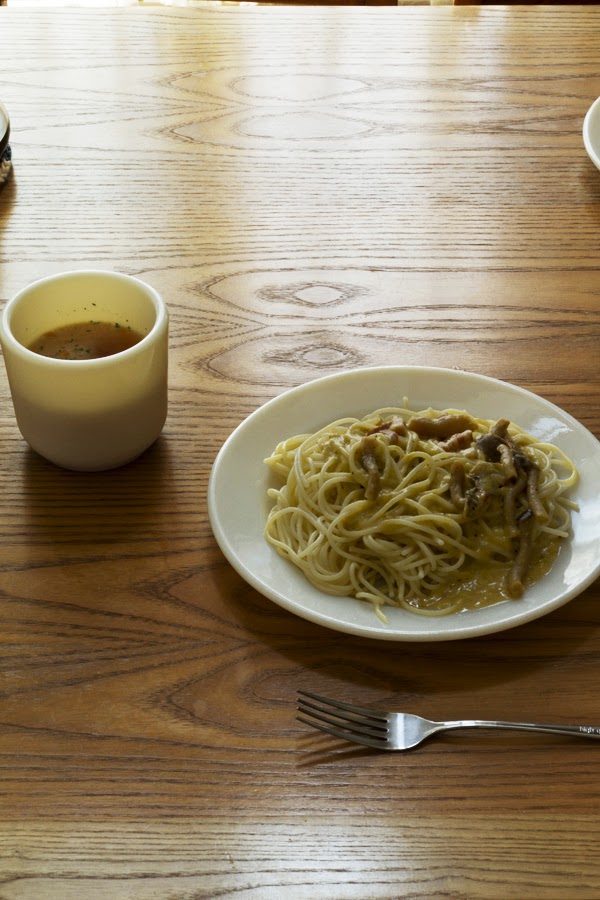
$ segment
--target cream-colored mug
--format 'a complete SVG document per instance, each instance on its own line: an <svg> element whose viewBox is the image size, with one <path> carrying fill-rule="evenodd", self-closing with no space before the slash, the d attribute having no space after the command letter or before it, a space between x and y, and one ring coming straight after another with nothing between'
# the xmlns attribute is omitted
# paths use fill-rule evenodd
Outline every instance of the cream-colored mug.
<svg viewBox="0 0 600 900"><path fill-rule="evenodd" d="M24 438L37 453L60 466L79 471L98 471L118 467L136 458L156 440L163 428L167 416L168 311L161 297L153 288L136 278L122 274L98 270L69 272L44 278L23 289L6 304L0 324L0 337L17 423ZM116 328L131 329L138 341L128 348L99 358L52 358L32 349L43 335L87 322L112 324Z"/></svg>

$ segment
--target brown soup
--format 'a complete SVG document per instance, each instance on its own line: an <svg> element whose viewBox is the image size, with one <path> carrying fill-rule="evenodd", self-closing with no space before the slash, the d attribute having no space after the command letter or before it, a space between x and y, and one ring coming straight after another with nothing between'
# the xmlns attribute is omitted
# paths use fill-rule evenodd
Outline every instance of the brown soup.
<svg viewBox="0 0 600 900"><path fill-rule="evenodd" d="M130 326L115 322L88 321L64 326L46 332L27 348L40 355L52 358L70 360L96 359L110 356L130 348L142 340L143 335L133 330Z"/></svg>

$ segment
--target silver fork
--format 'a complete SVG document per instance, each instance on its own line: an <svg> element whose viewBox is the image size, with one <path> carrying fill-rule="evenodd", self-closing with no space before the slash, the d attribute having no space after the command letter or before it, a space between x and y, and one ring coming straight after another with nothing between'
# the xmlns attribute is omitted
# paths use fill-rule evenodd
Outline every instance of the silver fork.
<svg viewBox="0 0 600 900"><path fill-rule="evenodd" d="M416 715L397 712L387 712L355 706L305 691L298 691L298 720L338 738L380 750L394 751L412 749L437 732L461 728L485 728L538 732L600 739L600 726L559 725L487 720L462 720L439 722L431 721Z"/></svg>

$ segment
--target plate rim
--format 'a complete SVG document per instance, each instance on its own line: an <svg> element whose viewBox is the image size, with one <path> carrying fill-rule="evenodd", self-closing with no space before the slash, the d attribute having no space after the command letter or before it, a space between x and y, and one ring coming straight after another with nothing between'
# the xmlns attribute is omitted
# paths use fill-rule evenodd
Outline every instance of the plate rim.
<svg viewBox="0 0 600 900"><path fill-rule="evenodd" d="M261 404L240 422L226 439L215 457L210 473L207 498L209 519L215 539L229 563L245 582L276 604L297 616L325 628L350 635L397 642L432 642L458 640L485 636L514 628L542 617L565 605L589 587L600 576L600 558L584 578L563 593L549 606L524 609L519 616L495 623L492 627L477 622L462 625L455 631L431 633L425 628L399 634L397 629L383 632L383 624L375 620L373 627L358 625L349 622L331 621L331 615L307 609L297 602L274 589L239 559L216 513L217 501L216 491L220 467L240 433L252 422L282 405L286 405L298 394L315 389L328 382L374 373L388 375L450 374L480 381L496 388L507 389L523 396L534 398L538 404L558 414L559 419L574 427L575 432L584 431L596 446L596 452L600 455L600 442L592 432L568 412L544 397L511 382L465 369L436 366L387 365L356 367L317 377L288 388ZM421 619L423 623L437 620Z"/></svg>
<svg viewBox="0 0 600 900"><path fill-rule="evenodd" d="M590 159L599 170L600 168L600 146L597 150L591 139L591 124L597 114L600 119L600 96L591 104L584 118L582 132L584 145L587 153Z"/></svg>

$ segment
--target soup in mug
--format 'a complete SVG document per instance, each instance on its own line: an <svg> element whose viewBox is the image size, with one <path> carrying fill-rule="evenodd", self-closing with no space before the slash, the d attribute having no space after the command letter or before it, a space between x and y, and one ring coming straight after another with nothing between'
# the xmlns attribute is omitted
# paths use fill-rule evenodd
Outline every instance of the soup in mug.
<svg viewBox="0 0 600 900"><path fill-rule="evenodd" d="M73 360L98 359L119 353L137 344L144 336L127 325L116 322L87 321L80 323L66 325L46 332L34 341L28 348L39 355L57 359Z"/></svg>

